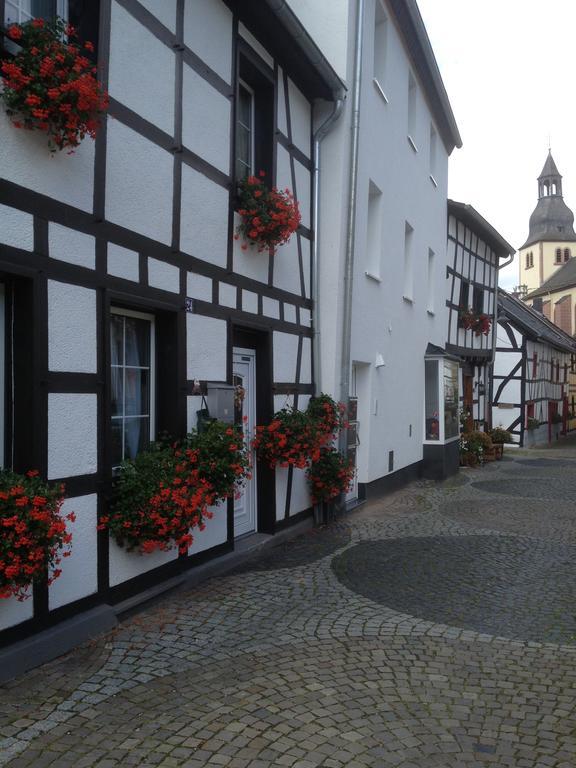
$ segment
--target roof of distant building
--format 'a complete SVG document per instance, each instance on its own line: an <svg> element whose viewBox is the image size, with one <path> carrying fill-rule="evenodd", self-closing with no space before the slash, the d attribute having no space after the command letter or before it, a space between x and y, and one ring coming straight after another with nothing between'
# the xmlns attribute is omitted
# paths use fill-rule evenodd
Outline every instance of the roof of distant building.
<svg viewBox="0 0 576 768"><path fill-rule="evenodd" d="M523 332L534 340L540 340L547 343L556 348L576 355L576 339L566 333L540 313L522 301L503 290L499 288L498 297L499 317L504 315Z"/></svg>

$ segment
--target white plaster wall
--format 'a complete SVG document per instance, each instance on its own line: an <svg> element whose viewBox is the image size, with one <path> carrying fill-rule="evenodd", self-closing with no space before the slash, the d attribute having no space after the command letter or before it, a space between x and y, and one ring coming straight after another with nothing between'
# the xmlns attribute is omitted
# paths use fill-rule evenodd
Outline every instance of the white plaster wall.
<svg viewBox="0 0 576 768"><path fill-rule="evenodd" d="M29 214L12 207L0 204L0 243L25 250L32 251L34 247L33 236L33 217Z"/></svg>
<svg viewBox="0 0 576 768"><path fill-rule="evenodd" d="M347 76L348 55L347 34L348 30L349 0L331 0L331 2L319 5L317 0L289 0L290 6L338 74L344 80Z"/></svg>
<svg viewBox="0 0 576 768"><path fill-rule="evenodd" d="M228 191L210 180L205 176L184 164L182 171L181 232L181 249L185 252L210 263L225 267L227 260L228 218L228 208L229 196Z"/></svg>
<svg viewBox="0 0 576 768"><path fill-rule="evenodd" d="M291 498L290 509L290 516L296 515L312 506L305 469L301 469L295 468L293 472L293 478Z"/></svg>
<svg viewBox="0 0 576 768"><path fill-rule="evenodd" d="M292 181L290 161L290 156L287 150L279 144L277 147L277 174L276 185L280 190L289 189L294 195L298 202L301 215L301 222L303 226L310 228L310 206L311 202L310 189L310 172L297 160L294 161L296 182L295 189Z"/></svg>
<svg viewBox="0 0 576 768"><path fill-rule="evenodd" d="M97 469L97 394L48 393L48 479L96 473Z"/></svg>
<svg viewBox="0 0 576 768"><path fill-rule="evenodd" d="M0 631L21 623L33 617L34 607L30 589L28 592L29 596L26 600L21 602L14 598L0 600Z"/></svg>
<svg viewBox="0 0 576 768"><path fill-rule="evenodd" d="M276 520L279 521L284 520L285 514L286 496L287 490L288 468L280 468L281 467L275 469L276 507Z"/></svg>
<svg viewBox="0 0 576 768"><path fill-rule="evenodd" d="M263 313L265 316L277 319L280 317L280 310L279 301L270 297L264 296L263 299Z"/></svg>
<svg viewBox="0 0 576 768"><path fill-rule="evenodd" d="M254 292L243 289L242 292L242 311L249 312L254 314L258 314L258 295Z"/></svg>
<svg viewBox="0 0 576 768"><path fill-rule="evenodd" d="M72 545L70 557L62 559L60 566L62 573L49 588L49 604L51 610L97 592L97 494L92 494L79 497L66 499L62 507L62 514L66 515L73 511L76 515L75 522L67 521L67 530L72 533Z"/></svg>
<svg viewBox="0 0 576 768"><path fill-rule="evenodd" d="M208 302L212 302L212 279L195 273L188 273L187 278L187 296L191 298Z"/></svg>
<svg viewBox="0 0 576 768"><path fill-rule="evenodd" d="M277 128L287 137L288 133L286 109L283 70L282 67L278 67L277 92Z"/></svg>
<svg viewBox="0 0 576 768"><path fill-rule="evenodd" d="M197 413L202 407L202 396L187 396L187 431L190 432L197 429Z"/></svg>
<svg viewBox="0 0 576 768"><path fill-rule="evenodd" d="M111 7L111 30L110 49L109 92L111 96L172 136L174 129L175 52L150 32L114 0ZM153 73L153 76L142 76L146 72Z"/></svg>
<svg viewBox="0 0 576 768"><path fill-rule="evenodd" d="M108 220L165 244L171 244L172 232L173 160L172 155L125 126L117 120L108 120L106 192L106 216Z"/></svg>
<svg viewBox="0 0 576 768"><path fill-rule="evenodd" d="M180 287L180 275L179 268L175 266L153 258L148 258L148 282L151 287L175 293L179 293Z"/></svg>
<svg viewBox="0 0 576 768"><path fill-rule="evenodd" d="M287 243L279 247L274 256L274 268L273 277L275 286L283 289L297 295L301 295L301 290L297 238L294 234ZM306 239L302 237L302 245L304 252L308 244Z"/></svg>
<svg viewBox="0 0 576 768"><path fill-rule="evenodd" d="M306 98L293 82L289 78L288 82L292 135L292 141L307 157L311 157L311 106L309 102Z"/></svg>
<svg viewBox="0 0 576 768"><path fill-rule="evenodd" d="M312 360L311 339L308 337L304 337L302 343L302 353L300 377L300 383L307 384L312 383Z"/></svg>
<svg viewBox="0 0 576 768"><path fill-rule="evenodd" d="M184 67L182 116L183 145L223 172L228 174L230 166L230 130L231 104L229 100L185 64Z"/></svg>
<svg viewBox="0 0 576 768"><path fill-rule="evenodd" d="M159 19L170 31L175 32L176 26L176 14L177 0L140 0L140 4L144 6L147 10Z"/></svg>
<svg viewBox="0 0 576 768"><path fill-rule="evenodd" d="M286 322L295 323L296 321L296 307L292 304L288 303L284 303L284 319Z"/></svg>
<svg viewBox="0 0 576 768"><path fill-rule="evenodd" d="M231 83L232 57L232 26L233 16L231 12L221 0L196 0L185 3L184 31L184 42L193 51L212 69L227 82Z"/></svg>
<svg viewBox="0 0 576 768"><path fill-rule="evenodd" d="M160 551L156 551L152 553L142 554L135 552L130 552L118 546L114 539L110 538L109 559L110 586L114 586L167 563L174 560L178 557L178 549L174 548L167 552Z"/></svg>
<svg viewBox="0 0 576 768"><path fill-rule="evenodd" d="M227 324L224 320L187 313L187 376L189 380L195 379L213 381L226 381L227 332Z"/></svg>
<svg viewBox="0 0 576 768"><path fill-rule="evenodd" d="M52 154L49 152L45 134L38 132L31 132L14 128L4 110L0 108L0 166L2 178L64 203L71 205L84 211L92 212L93 202L94 164L94 141L87 137L75 151L73 155L67 154L66 150Z"/></svg>
<svg viewBox="0 0 576 768"><path fill-rule="evenodd" d="M280 332L273 332L273 378L275 382L295 382L298 345L299 340L297 335Z"/></svg>
<svg viewBox="0 0 576 768"><path fill-rule="evenodd" d="M96 373L97 367L96 353L97 347L96 312L96 290L50 280L48 284L48 362L50 371L60 371L90 373Z"/></svg>
<svg viewBox="0 0 576 768"><path fill-rule="evenodd" d="M137 282L139 281L139 254L134 251L112 243L108 243L107 250L107 268L108 274L121 278Z"/></svg>
<svg viewBox="0 0 576 768"><path fill-rule="evenodd" d="M85 267L91 269L95 269L95 239L94 237L58 224L51 222L49 224L49 256L79 266Z"/></svg>
<svg viewBox="0 0 576 768"><path fill-rule="evenodd" d="M520 417L521 412L521 408L504 408L496 406L492 406L492 422L493 426L501 426L506 429L509 429L516 419ZM513 444L519 444L520 440L520 435L512 435ZM525 430L525 444L529 443L526 438L529 433Z"/></svg>
<svg viewBox="0 0 576 768"><path fill-rule="evenodd" d="M227 540L227 506L225 502L224 503L210 507L210 510L213 514L213 519L205 521L206 526L203 532L198 529L192 529L193 542L188 551L189 555L196 554L226 542Z"/></svg>
<svg viewBox="0 0 576 768"><path fill-rule="evenodd" d="M265 284L268 280L268 276L269 254L267 250L259 252L257 246L249 244L241 235L239 239L233 239L233 258L234 272ZM234 232L236 232L241 220L240 216L234 212ZM242 246L248 246L244 250Z"/></svg>
<svg viewBox="0 0 576 768"><path fill-rule="evenodd" d="M228 307L235 309L237 304L237 290L236 286L223 282L219 282L219 304Z"/></svg>

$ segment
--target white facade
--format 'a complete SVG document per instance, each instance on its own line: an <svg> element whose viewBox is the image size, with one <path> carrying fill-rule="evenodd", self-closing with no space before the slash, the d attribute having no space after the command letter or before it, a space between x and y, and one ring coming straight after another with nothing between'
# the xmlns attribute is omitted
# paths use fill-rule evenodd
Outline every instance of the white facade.
<svg viewBox="0 0 576 768"><path fill-rule="evenodd" d="M446 111L438 108L438 93L423 81L429 62L421 51L416 61L409 52L409 44L420 45L408 37L397 14L397 4L367 0L362 21L362 64L359 109L359 141L356 220L353 235L353 287L350 371L342 372L342 352L346 254L351 196L350 187L357 2L335 3L332 12L340 17L340 33L333 36L321 13L307 25L326 55L346 62L345 79L348 90L344 112L322 143L320 168L319 297L316 331L320 346L320 367L315 383L323 391L340 397L342 379L350 378L349 394L358 397L358 481L365 485L421 462L423 455L424 420L424 354L429 343L442 347L446 340L447 312L445 297L446 253L446 215L448 156L458 138L446 128ZM302 17L310 18L311 4L301 0L292 0L291 5Z"/></svg>
<svg viewBox="0 0 576 768"><path fill-rule="evenodd" d="M43 476L66 483L66 511L75 510L73 555L62 563L63 573L42 598L43 606L75 612L96 595L113 602L194 564L201 554L234 548L233 505L217 507L204 532L197 532L186 564L175 551L145 556L126 552L96 529L98 518L106 513L115 449L111 421L110 325L113 314L143 321L149 335L150 370L155 382L148 418L151 439L164 430L176 436L195 426L201 399L194 394L196 383L233 383L233 349L246 346L256 351L256 417L261 424L288 401L304 408L312 391L311 271L312 113L315 98L329 96L330 88L303 53L275 58L288 33L270 8L257 14L240 2L189 0L185 2L100 0L99 62L111 99L109 115L95 143L87 138L74 155L48 153L45 137L14 128L0 109L0 266L15 312L6 338L10 345L33 355L15 354L14 391L8 394L15 430L6 438L16 471L38 468ZM238 77L250 79L269 131L255 146L268 145L268 183L293 190L302 212L302 227L276 255L242 249L233 236L238 220L235 210L235 102ZM303 472L279 471L255 490L254 530L271 532L312 510ZM20 625L26 634L42 628L46 609L30 600L22 605L0 600L0 631Z"/></svg>

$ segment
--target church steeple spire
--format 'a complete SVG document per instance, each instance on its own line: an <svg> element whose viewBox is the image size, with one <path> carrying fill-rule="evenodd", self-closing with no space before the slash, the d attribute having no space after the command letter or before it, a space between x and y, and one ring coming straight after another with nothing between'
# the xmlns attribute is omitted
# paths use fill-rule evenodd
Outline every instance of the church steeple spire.
<svg viewBox="0 0 576 768"><path fill-rule="evenodd" d="M553 195L562 197L562 177L558 170L551 153L551 149L549 147L547 158L538 180L538 195L539 199Z"/></svg>

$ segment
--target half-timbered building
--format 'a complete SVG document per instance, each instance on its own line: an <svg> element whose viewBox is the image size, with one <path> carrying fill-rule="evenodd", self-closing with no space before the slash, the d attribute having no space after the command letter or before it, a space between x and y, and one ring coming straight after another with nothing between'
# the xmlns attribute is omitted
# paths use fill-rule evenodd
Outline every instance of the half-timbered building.
<svg viewBox="0 0 576 768"><path fill-rule="evenodd" d="M491 396L493 426L503 427L511 432L515 443L521 446L528 446L538 443L550 442L566 430L569 410L569 382L576 358L576 341L546 318L542 313L512 295L500 290L498 300L498 318L495 357Z"/></svg>
<svg viewBox="0 0 576 768"><path fill-rule="evenodd" d="M288 403L304 407L312 391L311 286L314 103L333 100L342 83L286 3L227 0L95 0L84 2L0 0L0 17L5 23L58 12L79 27L82 37L96 42L99 74L110 94L109 116L94 142L86 138L74 155L48 153L45 136L16 129L0 109L0 397L2 464L21 472L34 468L43 476L66 485L65 511L75 510L72 554L52 586L39 586L27 601L0 600L0 639L6 644L84 611L84 632L104 625L119 602L208 559L231 550L237 537L252 532L272 533L311 512L303 472L257 466L242 498L218 511L184 556L174 551L142 555L119 548L96 524L107 509L114 467L164 432L177 436L195 426L202 392L217 392L219 386L242 385L246 393L242 407L250 429L269 420L274 410ZM243 173L263 170L269 183L294 191L303 218L296 235L273 256L236 241L235 182Z"/></svg>
<svg viewBox="0 0 576 768"><path fill-rule="evenodd" d="M482 429L490 419L489 396L489 382L494 353L494 349L499 267L510 262L515 251L487 221L470 205L448 200L447 269L447 291L448 325L446 351L460 359L460 399L465 429Z"/></svg>

